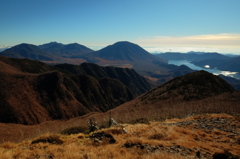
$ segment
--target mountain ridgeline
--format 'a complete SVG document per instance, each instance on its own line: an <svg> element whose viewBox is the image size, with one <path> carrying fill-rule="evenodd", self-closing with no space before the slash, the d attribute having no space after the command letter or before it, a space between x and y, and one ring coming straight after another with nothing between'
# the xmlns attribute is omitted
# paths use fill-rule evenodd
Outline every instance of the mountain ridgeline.
<svg viewBox="0 0 240 159"><path fill-rule="evenodd" d="M14 58L18 58L23 59L21 58L26 58L34 60L47 61L53 61L53 58L51 57L47 51L43 50L36 46L35 45L23 43L24 44L20 44L13 47L5 50L6 51L1 52L0 55Z"/></svg>
<svg viewBox="0 0 240 159"><path fill-rule="evenodd" d="M210 65L213 68L217 68L221 70L227 71L240 72L240 56L236 56L238 57L226 58L224 60L209 59L199 61L195 61L191 62L198 66L203 67L206 65Z"/></svg>
<svg viewBox="0 0 240 159"><path fill-rule="evenodd" d="M134 95L139 95L147 91L151 88L151 86L147 80L136 72L135 70L126 68L119 68L110 66L104 67L99 67L98 65L90 63L84 63L78 66L69 64L63 64L54 66L56 67L69 72L75 75L82 75L86 74L96 78L98 79L105 78L111 78L119 80L129 88L131 89Z"/></svg>
<svg viewBox="0 0 240 159"><path fill-rule="evenodd" d="M136 96L145 92L151 88L151 86L146 79L142 77L133 70L131 69L124 69L111 67L105 68L96 65L85 63L79 66L68 65L68 68L61 68L60 65L55 67L43 63L38 61L34 61L27 59L18 59L8 58L0 56L0 64L1 68L0 73L0 94L1 98L0 105L0 122L9 123L35 124L50 120L59 119L67 119L83 115L94 111L103 112L113 108L136 97ZM82 71L74 74L71 69L75 67ZM95 70L102 70L96 74Z"/></svg>
<svg viewBox="0 0 240 159"><path fill-rule="evenodd" d="M226 81L219 77L205 71L197 71L183 76L177 77L157 87L143 95L141 98L147 100L147 99L151 101L156 100L166 99L183 100L185 101L203 99L209 97L215 96L226 92L232 92L236 90L229 84Z"/></svg>
<svg viewBox="0 0 240 159"><path fill-rule="evenodd" d="M54 42L50 42L52 43L49 43L37 46L39 47L39 48L44 50L50 52L50 54L61 56L69 58L77 58L84 54L89 53L94 51L85 46L75 43L65 45L60 43Z"/></svg>
<svg viewBox="0 0 240 159"><path fill-rule="evenodd" d="M93 50L85 46L75 43L65 45L57 42L52 42L38 46L30 44L25 44L25 43L17 45L2 52L0 54L4 56L16 58L26 58L34 60L47 61L53 61L59 58L83 58L90 61L86 62L91 62L91 60L99 61L101 59L112 61L150 61L158 59L160 61L165 61L151 54L139 46L135 44L125 41L121 41L123 42L118 42L112 45L110 45L102 49L97 51L93 51ZM42 56L46 56L46 58L40 57Z"/></svg>
<svg viewBox="0 0 240 159"><path fill-rule="evenodd" d="M173 52L169 53L170 52L166 53L157 54L155 55L166 60L186 60L190 61L194 64L198 66L203 67L206 65L210 65L211 68L217 68L221 70L226 71L240 72L240 56L232 57L225 55L217 53L202 53L200 54L192 52L188 53L175 53Z"/></svg>
<svg viewBox="0 0 240 159"><path fill-rule="evenodd" d="M170 65L166 62L168 61L151 54L139 46L133 43L125 41L121 41L108 46L98 51L94 51L87 47L76 43L64 45L64 44L53 42L37 46L29 44L22 44L15 46L0 53L0 55L16 58L26 58L35 60L39 60L45 63L52 64L61 64L65 63L78 65L84 62L94 63L103 66L112 66L126 68L131 68L135 70L140 74L144 76L153 81L151 81L158 84L173 78L177 74L190 73L189 69L181 70L184 69L174 65ZM178 73L173 73L172 70L178 70Z"/></svg>
<svg viewBox="0 0 240 159"><path fill-rule="evenodd" d="M148 52L139 46L135 44L125 41L120 41L122 42L118 42L112 45L110 45L100 50L93 53L92 52L92 56L107 60L114 61L150 61L158 59L153 55ZM159 58L159 60L165 61L163 60Z"/></svg>
<svg viewBox="0 0 240 159"><path fill-rule="evenodd" d="M137 45L132 43L122 41L106 47L98 51L94 51L84 46L77 44L73 44L65 45L55 42L37 46L29 44L22 44L15 46L0 53L0 65L0 122L7 123L36 124L43 122L57 119L64 120L84 115L93 112L105 112L111 109L117 110L123 108L126 114L137 113L138 116L141 112L153 114L150 110L154 110L156 116L162 113L165 118L167 112L172 115L196 112L200 110L204 113L208 112L210 106L214 113L219 104L222 108L222 112L226 111L224 103L236 110L239 97L239 93L230 94L237 91L221 78L204 71L192 72L194 71L184 65L180 66L170 65L166 61L151 54ZM237 67L239 62L238 57L225 60L230 61ZM225 58L218 54L206 54L210 57L218 57L221 62ZM174 107L174 112L169 112L168 108ZM153 89L153 84L161 84L156 88ZM208 59L201 55L203 61ZM227 80L234 83L236 82L228 78ZM45 63L52 63L56 65L48 65ZM15 58L9 58L4 56L17 57ZM221 95L225 93L229 96ZM220 99L217 103L215 99ZM95 63L86 63L90 61ZM74 66L72 63L78 63Z"/></svg>
<svg viewBox="0 0 240 159"><path fill-rule="evenodd" d="M205 71L197 71L181 76L177 77L164 83L140 96L113 109L114 114L123 114L118 118L123 122L129 122L134 116L136 120L140 118L146 118L152 120L162 120L168 118L180 118L188 116L194 114L217 113L223 113L237 115L240 113L240 92L235 90L235 89L220 77L212 74Z"/></svg>
<svg viewBox="0 0 240 159"><path fill-rule="evenodd" d="M171 52L166 52L168 53L164 53L156 54L156 56L157 56L164 59L169 60L183 60L196 61L200 61L208 59L223 60L230 59L230 57L217 53L203 53L199 54L194 52L185 53Z"/></svg>
<svg viewBox="0 0 240 159"><path fill-rule="evenodd" d="M42 61L46 63L67 63L78 64L85 61L85 60L81 58L82 56L91 52L94 52L91 49L79 44L75 43L65 45L60 43L54 42L50 42L52 43L49 43L37 46L36 45L28 44L25 43L14 46L1 52L0 51L0 55L8 57L17 58L24 59L22 58L27 58L33 60L37 60Z"/></svg>

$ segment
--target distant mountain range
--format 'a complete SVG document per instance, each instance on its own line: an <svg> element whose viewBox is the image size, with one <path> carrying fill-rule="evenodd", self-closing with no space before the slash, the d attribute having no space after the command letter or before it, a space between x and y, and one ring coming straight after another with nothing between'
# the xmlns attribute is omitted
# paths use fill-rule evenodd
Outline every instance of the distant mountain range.
<svg viewBox="0 0 240 159"><path fill-rule="evenodd" d="M15 58L26 58L34 60L45 61L53 61L53 59L48 52L43 50L36 46L31 44L27 44L23 43L24 44L20 44L13 47L5 50L6 51L1 52L0 55Z"/></svg>
<svg viewBox="0 0 240 159"><path fill-rule="evenodd" d="M82 56L83 54L92 52L94 51L89 48L88 48L85 46L75 43L65 45L60 43L54 42L50 42L52 43L49 43L37 46L39 47L39 48L49 52L51 53L49 54L61 56L67 58L78 58Z"/></svg>
<svg viewBox="0 0 240 159"><path fill-rule="evenodd" d="M25 43L14 46L1 52L0 51L0 55L15 58L27 58L29 59L42 61L46 63L71 63L75 64L84 62L85 60L78 57L80 57L86 53L94 52L91 49L79 44L75 43L66 45L60 43L54 42L53 42L45 44L41 45L38 46L30 44L25 44Z"/></svg>
<svg viewBox="0 0 240 159"><path fill-rule="evenodd" d="M60 43L54 42L49 43L38 46L33 45L29 44L21 44L8 49L0 53L0 55L16 58L25 58L42 61L46 63L53 64L67 63L72 64L79 64L85 62L95 63L102 66L113 66L127 68L132 68L142 75L151 80L155 83L160 83L168 80L176 76L172 74L172 70L181 69L176 66L167 64L167 61L161 58L155 56L151 54L139 46L135 44L125 41L121 41L97 51L94 51L82 45L76 43L72 44L65 45ZM182 70L177 73L190 73L189 69L185 69L187 70ZM161 79L155 78L161 75Z"/></svg>
<svg viewBox="0 0 240 159"><path fill-rule="evenodd" d="M160 84L178 76L192 72L194 71L184 66L179 67L174 65L170 65L166 62L169 60L188 60L198 66L203 67L206 65L210 65L211 68L217 68L221 70L231 71L236 72L240 72L240 56L236 57L231 57L216 53L193 52L185 53L164 53L153 55L148 52L139 46L135 44L125 41L121 41L108 46L98 51L94 51L87 47L76 43L65 45L60 43L54 42L49 43L37 46L29 44L21 44L5 50L5 51L0 52L0 55L17 58L25 58L42 61L46 63L53 64L60 64L62 63L75 64L79 65L80 63L87 62L94 63L103 66L111 66L127 68L131 68L135 69L138 73L147 78L156 84ZM236 82L233 86L237 86Z"/></svg>
<svg viewBox="0 0 240 159"><path fill-rule="evenodd" d="M210 65L213 68L218 68L219 70L228 71L236 72L240 72L240 56L238 56L236 57L229 58L223 59L208 59L199 61L195 61L191 62L194 63L194 64L202 67L206 65Z"/></svg>
<svg viewBox="0 0 240 159"><path fill-rule="evenodd" d="M68 119L89 113L95 111L101 112L106 111L132 99L152 88L151 84L144 78L137 73L132 69L125 68L103 67L93 64L84 63L80 66L66 65L50 66L39 61L35 61L27 59L17 59L0 56L0 98L0 122L10 123L35 124L49 120L60 119Z"/></svg>
<svg viewBox="0 0 240 159"><path fill-rule="evenodd" d="M222 74L218 75L220 77L226 81L237 90L240 91L240 80L238 80L234 78L228 76L220 75Z"/></svg>
<svg viewBox="0 0 240 159"><path fill-rule="evenodd" d="M76 43L66 45L56 42L52 42L38 46L30 44L20 44L6 50L0 53L0 55L16 58L26 58L34 60L47 61L52 61L57 60L56 57L67 58L83 58L89 60L88 62L92 60L99 61L103 60L114 61L147 61L158 60L163 62L167 62L166 61L155 56L149 53L138 45L126 41L118 42L112 45L110 45L98 51L94 51L87 47ZM50 59L42 59L37 57L41 55L42 56L47 56L53 57Z"/></svg>
<svg viewBox="0 0 240 159"><path fill-rule="evenodd" d="M215 67L238 71L240 67L239 62L239 57L230 57L215 53L198 54L194 53L183 54L177 53L172 53L160 54L156 56L149 53L138 45L125 41L121 41L97 51L94 51L82 45L74 43L66 45L54 42L38 46L29 44L21 44L0 52L0 74L0 122L7 123L17 123L30 125L58 119L64 120L88 114L94 112L105 112L111 109L119 115L132 116L139 116L143 117L148 114L153 118L165 117L169 116L180 117L188 114L201 113L235 112L239 113L239 104L240 94L232 86L238 89L240 85L239 80L223 76L216 76L205 71L199 71L195 72L185 65L177 66L168 64L167 61L171 59L180 60L189 60L199 65L211 63L211 67Z"/></svg>
<svg viewBox="0 0 240 159"><path fill-rule="evenodd" d="M131 61L129 62L138 61L149 61L158 60L163 62L167 62L165 60L158 58L148 52L139 46L135 44L125 41L121 41L123 42L118 42L112 45L110 45L100 50L93 53L92 54L94 57L106 60L113 61Z"/></svg>
<svg viewBox="0 0 240 159"><path fill-rule="evenodd" d="M231 59L229 58L231 57L227 56L217 53L200 53L202 54L197 53L193 52L195 53L190 52L192 53L178 53L171 52L167 53L155 54L157 56L164 59L169 60L183 60L196 61L200 61L208 59L222 60Z"/></svg>
<svg viewBox="0 0 240 159"><path fill-rule="evenodd" d="M53 66L37 61L26 59L9 58L0 56L0 98L0 122L7 123L17 123L30 125L58 119L64 120L84 115L93 112L104 112L111 110L120 115L123 114L127 117L129 115L137 115L143 117L150 114L153 118L157 116L161 118L161 114L172 116L181 116L190 113L227 112L233 110L237 113L239 105L240 94L234 88L221 78L205 71L198 71L177 77L154 88L147 80L132 69L126 68L118 68L110 66L104 67L94 64L88 63L84 63L80 65L65 64L61 64ZM185 70L190 69L185 66L181 66L172 71L178 74L180 70Z"/></svg>
<svg viewBox="0 0 240 159"><path fill-rule="evenodd" d="M227 71L236 72L240 73L240 56L228 56L217 53L202 53L204 52L199 53L193 52L189 52L191 53L167 53L157 54L155 55L166 60L187 60L194 64L203 68L207 65L208 66L211 68L220 69L218 70ZM232 85L235 89L240 90L240 80L234 79L234 78L222 75L219 76L228 82L228 83Z"/></svg>
<svg viewBox="0 0 240 159"><path fill-rule="evenodd" d="M160 53L162 54L157 54L155 55L166 60L186 60L190 61L194 64L198 66L203 67L206 65L208 65L212 68L218 68L219 70L236 72L240 72L240 56L237 56L231 57L217 53L200 53L202 54L194 53Z"/></svg>

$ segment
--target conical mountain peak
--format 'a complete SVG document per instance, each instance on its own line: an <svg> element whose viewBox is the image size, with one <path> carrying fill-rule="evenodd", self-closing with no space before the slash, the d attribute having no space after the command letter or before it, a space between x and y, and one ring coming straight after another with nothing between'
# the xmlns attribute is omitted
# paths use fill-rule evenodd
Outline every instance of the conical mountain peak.
<svg viewBox="0 0 240 159"><path fill-rule="evenodd" d="M97 57L107 60L124 61L151 61L157 58L139 46L133 43L126 41L119 41L121 42L117 42L112 45L110 45L94 53Z"/></svg>

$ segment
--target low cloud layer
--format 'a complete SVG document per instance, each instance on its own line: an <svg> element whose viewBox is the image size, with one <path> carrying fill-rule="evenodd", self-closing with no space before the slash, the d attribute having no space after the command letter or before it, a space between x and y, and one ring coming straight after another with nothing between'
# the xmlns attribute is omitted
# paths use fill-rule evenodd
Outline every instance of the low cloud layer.
<svg viewBox="0 0 240 159"><path fill-rule="evenodd" d="M240 55L240 34L228 34L224 33L222 34L198 35L193 36L175 37L159 36L147 38L141 38L134 41L136 43L150 51L154 52L154 47L156 51L177 51L181 52L194 51L218 52L227 53L239 53Z"/></svg>

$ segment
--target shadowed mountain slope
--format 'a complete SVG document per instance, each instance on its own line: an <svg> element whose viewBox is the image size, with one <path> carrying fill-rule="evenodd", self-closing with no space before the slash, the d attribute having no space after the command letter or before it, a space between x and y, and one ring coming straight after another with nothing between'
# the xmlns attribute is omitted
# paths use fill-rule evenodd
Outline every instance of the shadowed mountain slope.
<svg viewBox="0 0 240 159"><path fill-rule="evenodd" d="M219 77L204 71L198 71L192 73L175 78L157 87L138 97L115 108L112 111L115 115L116 120L119 121L125 122L142 118L146 118L152 120L160 120L175 117L179 118L194 114L211 113L223 113L234 114L236 115L240 113L240 92L234 90L234 88L221 78ZM117 114L121 114L120 116Z"/></svg>
<svg viewBox="0 0 240 159"><path fill-rule="evenodd" d="M154 54L158 57L162 58L166 60L187 60L196 65L202 67L208 65L212 68L217 68L217 69L225 71L240 72L240 56L236 56L232 57L224 55L217 53L205 53L201 54L193 53L162 53L158 54Z"/></svg>
<svg viewBox="0 0 240 159"><path fill-rule="evenodd" d="M26 58L22 59L14 58L9 58L4 56L0 56L0 62L6 66L1 67L3 68L1 71L6 71L10 71L12 67L13 68L21 72L28 73L43 73L49 71L55 70L56 69L52 66L46 64L42 62L35 60L31 60Z"/></svg>
<svg viewBox="0 0 240 159"><path fill-rule="evenodd" d="M175 77L182 76L189 73L194 72L196 72L185 65L180 65L180 66L170 71L173 75Z"/></svg>
<svg viewBox="0 0 240 159"><path fill-rule="evenodd" d="M138 94L147 88L140 88L135 91L129 83L129 87L119 80L107 76L95 77L91 75L91 71L97 71L94 69L104 70L104 68L96 65L84 64L88 71L84 71L84 68L82 74L73 74L59 68L52 66L50 66L38 61L34 61L26 59L14 59L0 56L0 98L1 96L0 105L0 122L11 123L35 124L50 120L59 119L67 119L79 116L94 111L103 112L113 108L125 102L133 99ZM119 73L122 68L118 68L115 72L113 66L111 68L117 77L121 77L123 79L129 79L133 78L132 83L135 79L138 84L136 76L140 77L140 81L145 79L140 76L133 73L134 71L126 69L122 71L127 73ZM137 87L141 87L141 83L139 83Z"/></svg>
<svg viewBox="0 0 240 159"><path fill-rule="evenodd" d="M140 74L145 77L149 79L154 83L160 83L160 81L166 81L173 78L174 77L172 72L170 72L171 70L176 69L179 67L174 65L170 65L165 61L168 61L151 54L139 46L130 42L125 41L121 41L108 46L98 51L89 54L84 57L83 58L87 61L93 63L95 63L102 66L114 66L126 68L132 68L138 72ZM182 73L187 71L183 70Z"/></svg>
<svg viewBox="0 0 240 159"><path fill-rule="evenodd" d="M27 44L23 43L24 44L20 44L13 47L5 50L6 51L0 52L0 55L15 58L26 58L34 60L47 61L53 61L53 58L45 51L41 49L36 46L31 44Z"/></svg>
<svg viewBox="0 0 240 159"><path fill-rule="evenodd" d="M169 60L184 60L195 61L199 61L208 59L223 60L230 59L230 57L217 53L205 53L201 54L193 53L178 53L172 52L168 52L166 53L154 54L157 56L164 59Z"/></svg>
<svg viewBox="0 0 240 159"><path fill-rule="evenodd" d="M198 71L186 75L175 78L152 90L147 93L140 98L144 99L155 100L172 98L184 100L189 100L202 99L208 97L214 96L225 92L233 92L235 89L225 81L221 78L205 71Z"/></svg>
<svg viewBox="0 0 240 159"><path fill-rule="evenodd" d="M157 60L164 62L164 60L156 58L156 57L145 50L139 46L135 44L125 41L120 41L122 42L118 42L112 45L110 45L102 49L91 54L91 56L97 57L105 60L122 61L132 61L130 62L137 61L148 61Z"/></svg>
<svg viewBox="0 0 240 159"><path fill-rule="evenodd" d="M80 57L84 54L89 53L94 51L89 48L88 48L85 46L75 43L65 45L60 43L54 42L50 42L52 43L49 43L37 46L40 48L51 53L52 54L65 57L74 58Z"/></svg>
<svg viewBox="0 0 240 159"><path fill-rule="evenodd" d="M217 76L211 74L204 71L198 71L174 79L134 99L106 112L90 113L86 115L68 120L69 121L58 120L46 122L33 126L29 126L18 124L7 124L1 123L1 132L2 136L7 135L7 139L4 138L0 141L19 141L27 138L32 138L40 134L48 132L58 132L66 128L80 126L86 126L87 120L93 118L100 125L106 125L106 119L109 119L109 111L111 111L112 117L119 123L148 123L149 120L162 121L154 125L162 130L162 132L156 131L155 127L149 126L153 129L140 137L145 137L151 140L150 143L156 143L149 135L153 135L153 131L157 133L154 139L162 143L163 139L169 144L169 141L174 139L178 145L180 140L183 141L190 139L186 135L192 135L190 146L193 149L192 141L196 141L197 145L202 144L205 150L206 142L213 141L220 144L220 148L222 148L222 143L228 143L238 148L237 131L236 124L226 118L227 114L237 115L233 119L239 122L240 104L240 92L236 91L223 80ZM4 117L13 121L19 117L22 121L31 120L39 120L46 112L54 116L61 116L69 107L73 107L72 103L76 101L70 99L78 98L86 101L94 103L102 92L105 88L107 95L112 94L115 96L115 91L107 92L109 87L104 84L112 85L112 81L105 82L108 78L97 79L91 76L86 75L70 76L65 77L61 72L55 71L39 74L17 74L16 71L12 75L17 76L21 75L21 78L18 77L18 82L15 81L10 84L15 88L21 86L22 90L21 93L32 92L30 98L27 94L23 99L28 101L30 104L22 102L15 108L0 104L0 117ZM43 92L44 100L49 102L44 108L32 111L28 111L33 107L39 107L29 102L35 94L30 87L38 89ZM136 140L136 134L139 135L138 132L145 132L145 130L138 128L144 125L136 125L136 129L132 129L129 124L123 124L130 136L135 137L129 141L139 144L140 140ZM221 135L222 139L216 141L214 136L210 141L206 134L213 132L210 136L215 135L219 138L219 132L223 130L230 133L228 140L226 141L226 135ZM16 99L20 93L15 93L14 89L14 97L9 95L1 94L5 99L8 95L8 100L15 104L19 102ZM180 118L192 115L196 115L194 118L190 117L186 122L181 119L172 119L172 121L162 122L163 120L174 117ZM51 103L59 101L63 103L62 109L56 109ZM173 134L166 138L166 125L171 131L173 130ZM176 139L176 132L180 132L184 139ZM56 96L64 96L65 93L67 97L55 100ZM121 127L115 127L110 131L106 130L111 133L113 129L123 130ZM114 130L116 137L123 133ZM179 151L179 144L175 152L185 152L186 149ZM36 83L27 88L29 81ZM92 92L92 87L99 88L96 92ZM13 77L9 74L3 77L9 79ZM200 130L196 139L196 128ZM9 85L1 85L1 87L10 88ZM93 109L103 109L100 107L90 107ZM81 93L88 95L90 91L91 96L83 96ZM68 94L65 90L73 90ZM64 104L66 98L69 105ZM216 113L210 117L208 113ZM79 134L75 140L79 142ZM106 102L102 97L99 101ZM0 67L5 65L0 61ZM232 142L233 136L236 140L236 142ZM81 83L80 87L77 86L77 82ZM77 91L81 87L84 91ZM144 144L144 149L149 147ZM168 150L173 150L171 145ZM52 82L48 83L48 77ZM114 82L113 86L118 90ZM0 93L5 92L1 88ZM174 130L168 126L174 126ZM16 68L12 67L13 73ZM222 117L219 113L224 113ZM190 128L193 132L189 133ZM5 148L9 149L8 144ZM121 92L124 92L121 86ZM23 109L26 114L22 113ZM33 79L37 78L37 82ZM9 82L13 80L5 80ZM91 82L97 80L99 82ZM184 131L182 128L188 129ZM203 136L203 132L207 133ZM182 129L175 129L177 127ZM8 111L3 112L5 109ZM193 150L199 151L194 148ZM43 99L38 97L37 99ZM122 143L122 139L119 138Z"/></svg>
<svg viewBox="0 0 240 159"><path fill-rule="evenodd" d="M151 54L139 46L135 44L126 41L122 41L106 47L98 51L94 51L82 45L76 43L65 45L60 43L54 42L49 43L38 46L27 44L23 44L15 46L11 48L0 53L0 55L17 58L26 58L35 60L39 60L46 63L57 64L66 63L79 65L81 63L86 62L95 63L102 66L111 66L125 68L132 68L142 75L151 80L152 83L156 83L158 84L173 78L177 74L188 73L190 72L186 70L182 70L178 69L178 66L170 65L163 59L157 57ZM171 72L177 68L180 72L176 73ZM14 51L8 51L12 49Z"/></svg>
<svg viewBox="0 0 240 159"><path fill-rule="evenodd" d="M227 76L225 76L221 74L219 75L217 75L226 81L233 86L236 90L240 91L240 80Z"/></svg>
<svg viewBox="0 0 240 159"><path fill-rule="evenodd" d="M61 69L72 73L73 74L78 75L83 74L87 74L94 77L99 79L104 78L112 78L116 79L120 81L124 84L129 88L130 88L135 95L139 95L146 92L146 91L150 90L152 86L150 84L146 79L138 74L135 70L126 68L118 68L110 66L104 67L99 66L95 64L88 63L84 63L80 65L79 66L67 64L56 65L56 67L61 68Z"/></svg>
<svg viewBox="0 0 240 159"><path fill-rule="evenodd" d="M67 63L78 64L85 61L85 60L80 57L83 55L94 51L82 45L76 43L65 45L58 43L54 42L52 43L45 44L38 46L30 44L20 44L12 47L2 52L0 52L0 55L8 57L17 58L24 59L22 58L27 58L33 60L37 60L42 61L46 63Z"/></svg>
<svg viewBox="0 0 240 159"><path fill-rule="evenodd" d="M58 71L51 72L37 75L24 74L26 75L19 74L5 75L1 74L1 90L0 94L1 98L0 104L1 114L0 121L8 123L36 124L44 121L56 119L67 119L83 115L92 111L106 111L115 107L133 98L134 96L128 88L119 81L111 79L104 79L98 80L90 76L84 75L80 76L75 79L68 78Z"/></svg>
<svg viewBox="0 0 240 159"><path fill-rule="evenodd" d="M239 74L240 70L240 56L236 56L238 57L233 57L229 59L229 58L223 60L219 60L211 59L199 61L193 62L194 64L202 67L206 65L210 65L212 69L213 68L217 68L224 71L227 71L238 72Z"/></svg>
<svg viewBox="0 0 240 159"><path fill-rule="evenodd" d="M228 60L223 63L219 64L220 65L216 66L222 70L226 70L235 71L240 73L240 56L236 56L238 57L234 57Z"/></svg>

